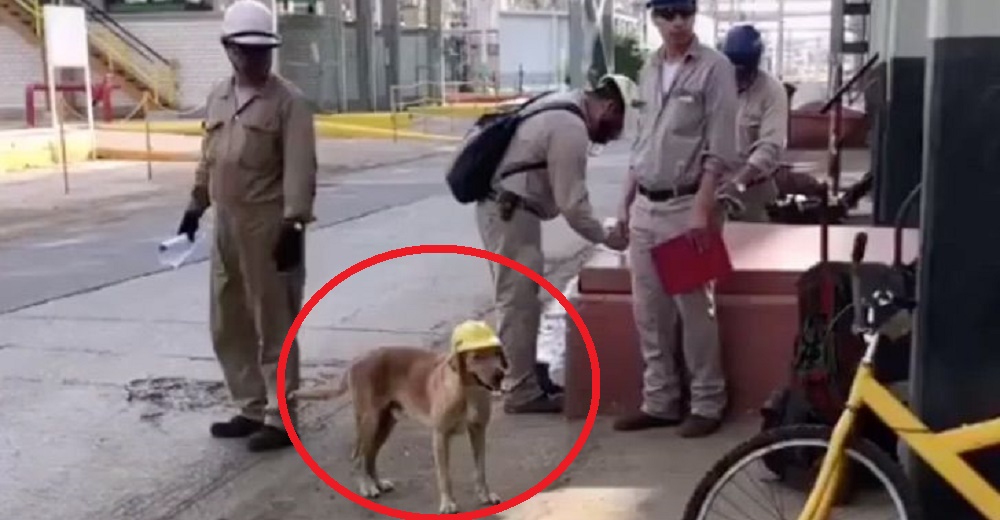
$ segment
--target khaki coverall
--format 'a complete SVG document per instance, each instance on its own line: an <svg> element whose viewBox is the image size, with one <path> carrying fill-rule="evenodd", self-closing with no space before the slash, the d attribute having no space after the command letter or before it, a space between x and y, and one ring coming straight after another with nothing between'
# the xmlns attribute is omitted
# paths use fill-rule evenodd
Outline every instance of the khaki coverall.
<svg viewBox="0 0 1000 520"><path fill-rule="evenodd" d="M308 222L313 219L317 166L312 112L295 86L273 75L264 86L239 108L233 78L219 83L208 96L202 157L196 171L195 192L207 192L215 209L214 239L211 251L211 294L210 325L214 348L232 397L246 417L283 429L277 401L277 367L284 339L302 304L305 275L304 261L295 271L280 273L272 256L285 218ZM288 355L285 385L286 396L299 387L300 370L297 340ZM295 402L287 400L293 424L297 419ZM193 204L205 206L196 195Z"/></svg>
<svg viewBox="0 0 1000 520"><path fill-rule="evenodd" d="M738 195L745 208L738 221L769 222L765 206L777 198L778 190L774 175L779 168L782 154L787 142L788 98L784 85L762 69L751 85L739 95L739 110L737 118L737 144L742 162L751 164L759 170L760 176L746 181L746 191Z"/></svg>
<svg viewBox="0 0 1000 520"><path fill-rule="evenodd" d="M567 110L552 110L532 117L519 126L497 173L520 164L547 162L547 169L536 169L511 175L500 181L500 175L494 177L494 191L506 190L523 197L532 210L516 209L508 222L501 219L498 204L491 199L477 204L477 222L480 235L486 249L518 262L544 276L544 261L541 236L541 221L554 219L561 214L578 234L593 243L605 243L607 236L604 226L594 217L585 179L590 141L586 126L582 119ZM490 262L498 321L497 332L503 342L510 365L504 388L510 391L507 403L517 406L543 395L534 372L537 359L537 340L542 310L538 285L529 278L509 268ZM541 107L550 102L571 100L582 107L583 93L579 91L553 94L533 103L527 110Z"/></svg>
<svg viewBox="0 0 1000 520"><path fill-rule="evenodd" d="M633 144L630 167L640 189L630 207L630 257L634 309L641 349L645 360L643 413L666 419L679 419L680 392L678 370L674 363L678 312L683 323L683 350L691 377L691 412L709 418L719 418L726 404L726 392L717 325L709 313L710 303L707 289L676 296L666 295L652 261L651 250L656 246L691 230L690 220L694 197L703 172L713 171L720 183L731 175L737 157L735 137L737 105L737 92L733 67L725 56L695 40L676 73L672 85L664 89L661 71L662 52L653 53L640 72L639 88L642 102L638 134ZM661 201L654 201L642 190L673 190L680 195Z"/></svg>

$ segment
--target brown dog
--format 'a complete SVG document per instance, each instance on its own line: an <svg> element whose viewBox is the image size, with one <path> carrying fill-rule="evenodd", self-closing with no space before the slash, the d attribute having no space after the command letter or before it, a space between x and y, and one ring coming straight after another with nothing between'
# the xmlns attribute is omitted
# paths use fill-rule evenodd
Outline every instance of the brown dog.
<svg viewBox="0 0 1000 520"><path fill-rule="evenodd" d="M450 514L459 512L453 497L449 467L450 439L463 430L468 432L475 464L475 485L477 496L483 505L500 504L500 498L490 490L486 482L485 469L486 428L491 416L491 392L499 389L507 368L507 361L494 335L494 341L454 346L451 353L436 353L425 349L408 347L383 347L375 350L353 363L342 378L338 388L301 389L294 395L302 399L319 399L336 398L350 391L355 413L357 439L352 457L360 494L368 498L375 498L394 487L391 481L380 479L376 469L376 457L392 431L400 413L414 418L432 430L434 456L440 500L439 514ZM468 322L463 326L479 326L483 322Z"/></svg>

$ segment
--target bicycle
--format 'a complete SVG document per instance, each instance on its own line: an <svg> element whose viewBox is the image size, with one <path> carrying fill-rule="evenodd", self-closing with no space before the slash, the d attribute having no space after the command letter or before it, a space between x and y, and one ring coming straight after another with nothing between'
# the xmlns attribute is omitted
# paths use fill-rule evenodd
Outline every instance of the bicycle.
<svg viewBox="0 0 1000 520"><path fill-rule="evenodd" d="M868 302L861 302L859 268L867 241L867 233L857 233L852 253L852 274L854 318L854 331L864 337L866 349L855 376L843 411L833 427L822 425L789 425L762 432L731 450L719 460L699 482L686 507L683 520L705 520L725 484L742 468L780 449L813 447L825 450L815 481L804 486L808 497L801 512L788 518L799 520L829 520L835 501L842 503L840 492L849 487L852 467L845 459L873 472L877 481L888 488L892 504L902 520L916 520L922 517L915 489L900 465L872 441L852 435L858 413L865 405L937 474L988 520L1000 520L1000 493L961 457L966 453L1000 444L1000 417L936 432L931 430L911 412L907 406L875 378L872 363L881 336L892 333L916 308L916 302L883 289L873 291ZM721 516L729 520L741 517ZM772 514L766 518L782 518Z"/></svg>

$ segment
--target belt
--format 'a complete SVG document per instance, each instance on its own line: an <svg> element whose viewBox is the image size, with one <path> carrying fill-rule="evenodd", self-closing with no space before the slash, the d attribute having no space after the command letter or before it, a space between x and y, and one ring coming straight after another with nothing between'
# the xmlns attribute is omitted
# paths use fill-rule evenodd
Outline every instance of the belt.
<svg viewBox="0 0 1000 520"><path fill-rule="evenodd" d="M521 209L527 211L539 218L541 218L540 212L521 196L513 192L507 191L497 192L492 190L487 194L487 198L500 206L501 217L503 221L509 221L515 209Z"/></svg>
<svg viewBox="0 0 1000 520"><path fill-rule="evenodd" d="M678 197L697 194L698 186L697 184L687 185L676 190L671 189L657 190L651 190L641 185L637 187L638 193L642 195L653 202L663 202Z"/></svg>

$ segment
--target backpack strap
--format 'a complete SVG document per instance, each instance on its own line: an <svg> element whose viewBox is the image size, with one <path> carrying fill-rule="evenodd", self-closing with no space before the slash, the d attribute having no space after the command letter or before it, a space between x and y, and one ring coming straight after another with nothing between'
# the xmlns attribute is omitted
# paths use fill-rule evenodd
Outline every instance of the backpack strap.
<svg viewBox="0 0 1000 520"><path fill-rule="evenodd" d="M585 117L581 109L576 104L568 103L555 103L524 114L518 114L518 124L522 123L526 120L535 115L545 112L555 110L567 110L571 112L581 119L585 121ZM543 168L547 165L547 161L540 161L529 163L517 163L500 173L501 180L518 173ZM523 106L527 106L531 102L530 100Z"/></svg>

